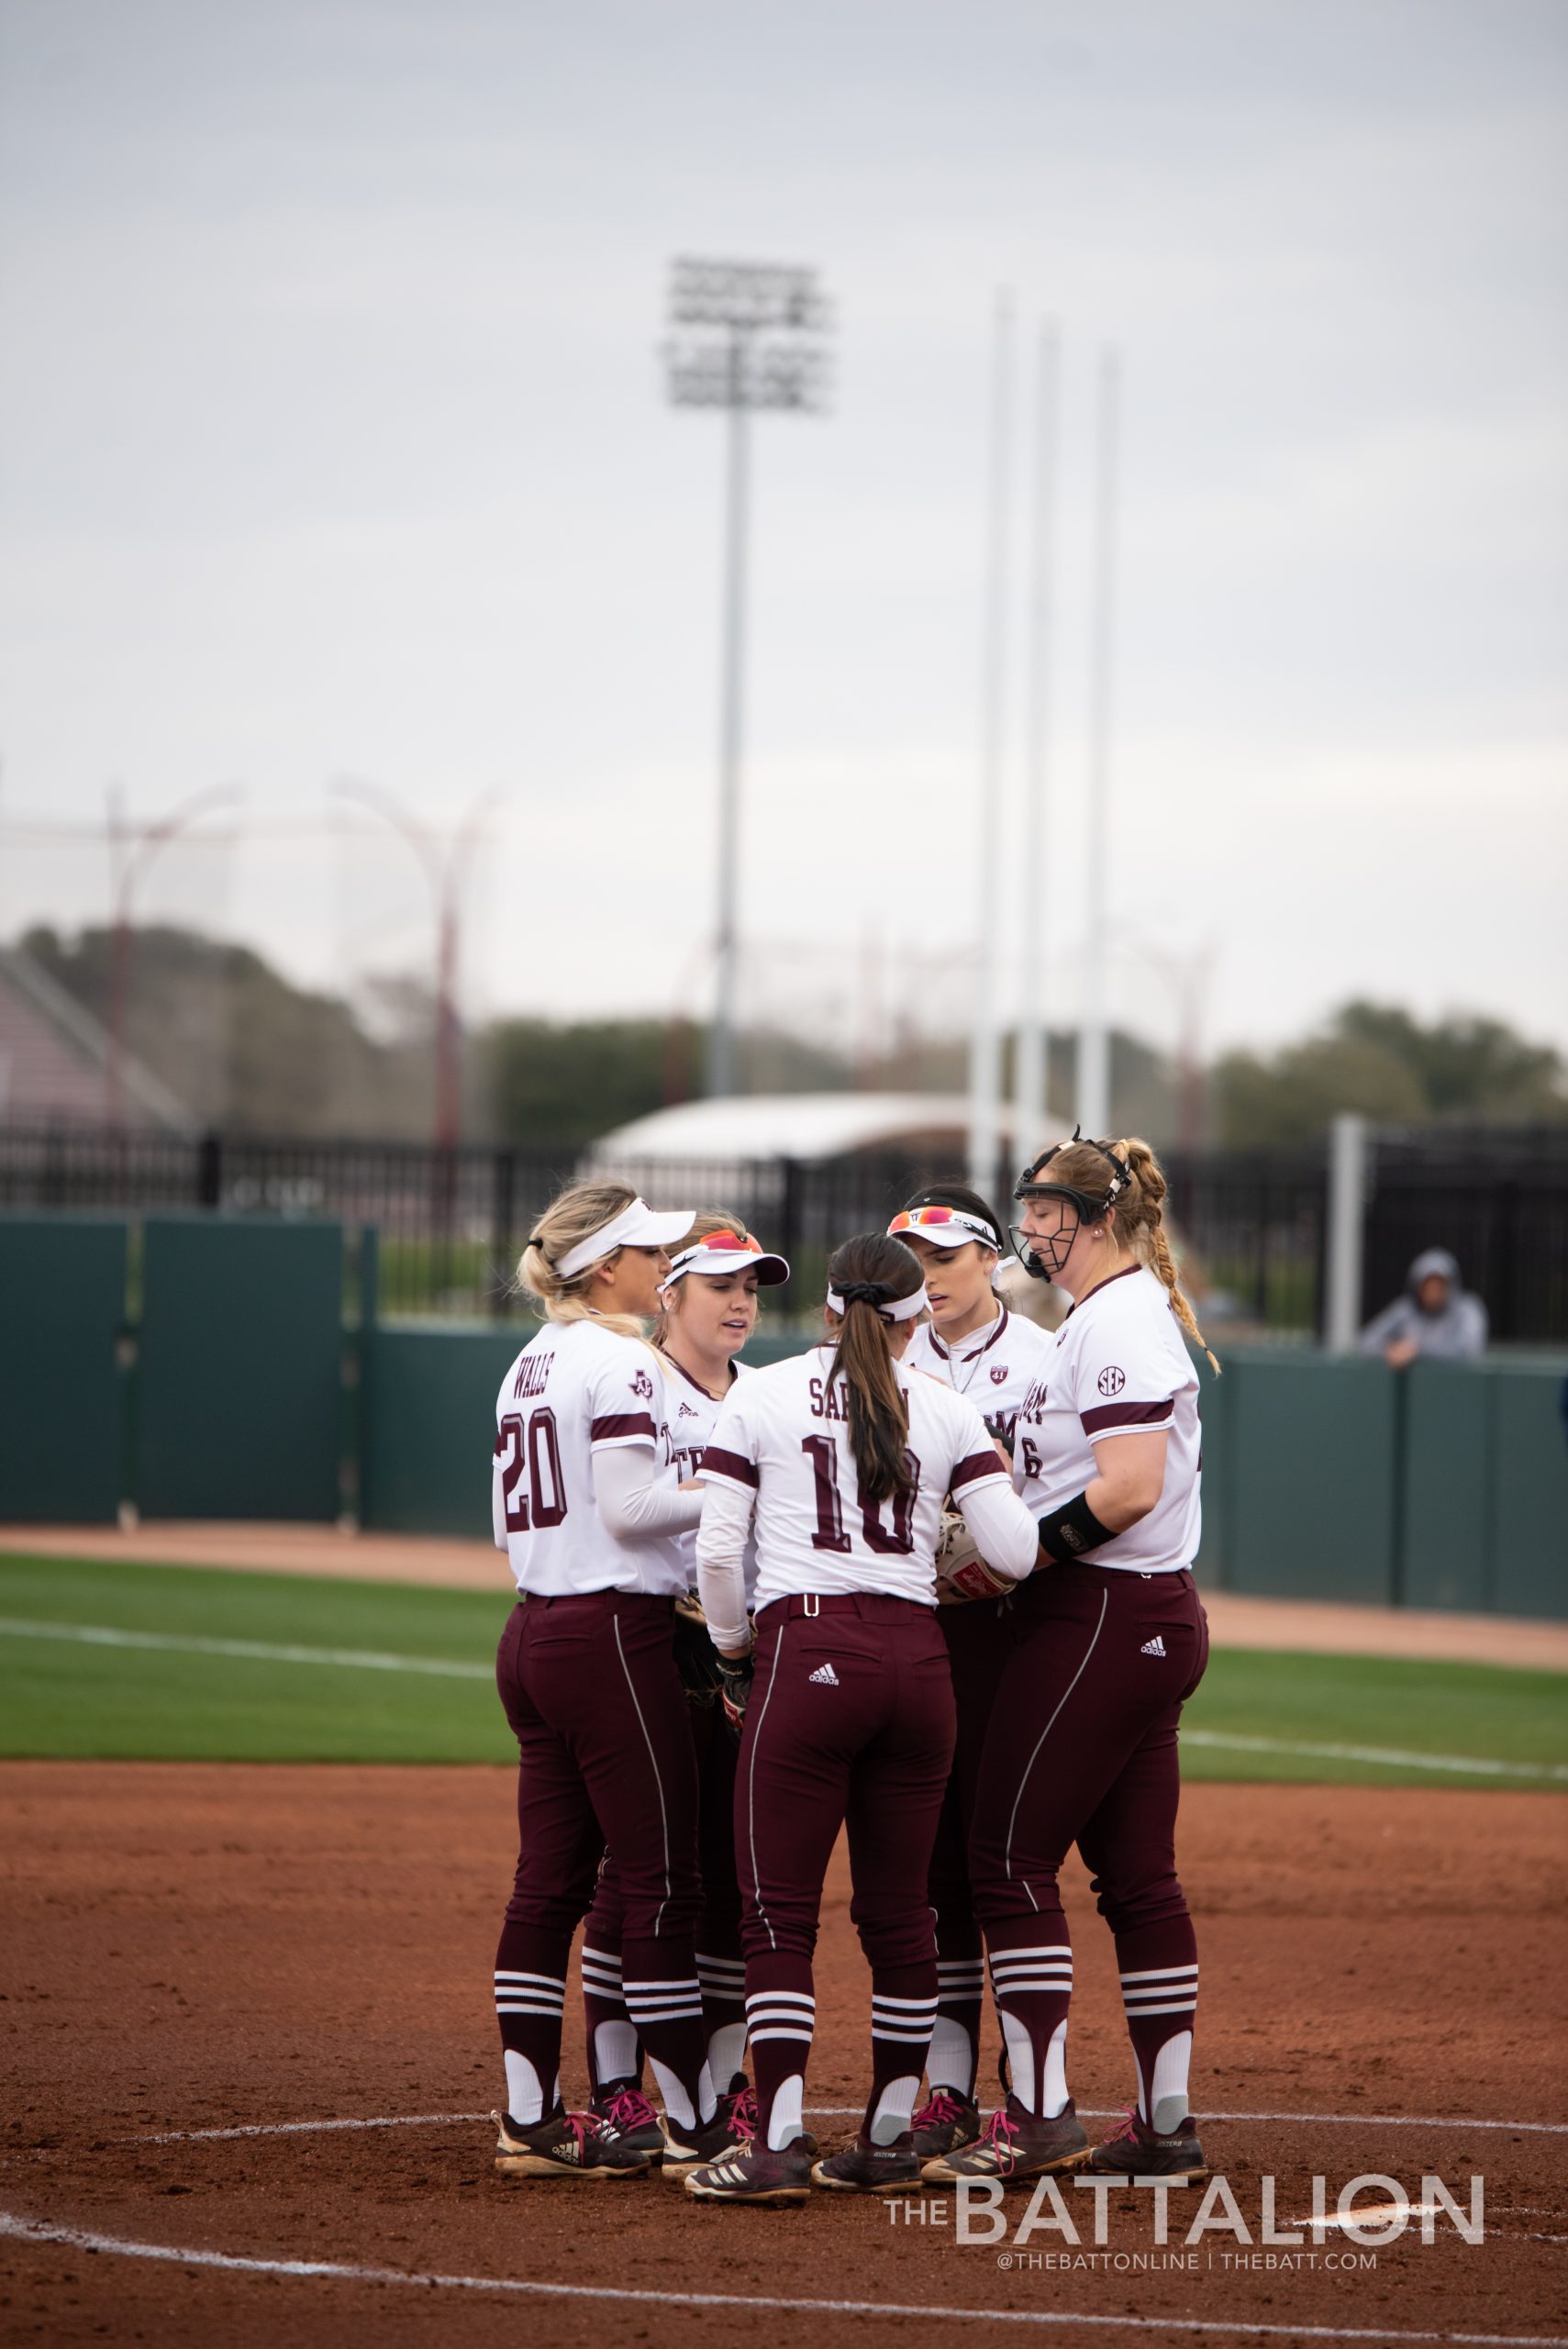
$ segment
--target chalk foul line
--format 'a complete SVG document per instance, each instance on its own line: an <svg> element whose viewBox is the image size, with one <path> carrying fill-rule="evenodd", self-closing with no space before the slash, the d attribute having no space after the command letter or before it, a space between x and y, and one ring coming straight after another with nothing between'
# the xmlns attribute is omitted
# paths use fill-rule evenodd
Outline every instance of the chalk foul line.
<svg viewBox="0 0 1568 2349"><path fill-rule="evenodd" d="M473 2124L491 2120L490 2110L311 2120L265 2124L239 2124L206 2129L161 2132L129 2137L123 2142L137 2143L172 2143L415 2126ZM1483 2130L1530 2134L1568 2135L1568 2124L1450 2116L1397 2116L1383 2114L1205 2110L1204 2122L1267 2122L1330 2126L1364 2125L1384 2128L1433 2128L1460 2131ZM805 2108L807 2118L861 2118L862 2107L847 2108ZM1077 2106L1084 2118L1120 2119L1126 2108L1095 2108Z"/></svg>
<svg viewBox="0 0 1568 2349"><path fill-rule="evenodd" d="M329 2261L281 2259L139 2242L34 2220L0 2210L0 2237L80 2251L234 2273L590 2301L810 2314L840 2313L923 2321L940 2320L1162 2334L1244 2334L1251 2337L1463 2344L1463 2349L1568 2349L1568 2336L1360 2328L1111 2314L903 2303L842 2299L648 2289L373 2267Z"/></svg>
<svg viewBox="0 0 1568 2349"><path fill-rule="evenodd" d="M231 1659L410 1674L489 1682L495 1674L491 1664L425 1658L407 1654L128 1630L110 1626L72 1624L0 1617L0 1636L109 1648L219 1656ZM1355 1762L1373 1766L1426 1770L1452 1775L1568 1784L1568 1764L1528 1764L1496 1758L1429 1753L1349 1743L1286 1740L1201 1730L1183 1730L1183 1742L1193 1747L1220 1751Z"/></svg>
<svg viewBox="0 0 1568 2349"><path fill-rule="evenodd" d="M138 1631L106 1626L64 1624L0 1617L0 1636L98 1646L365 1670L409 1673L469 1680L495 1681L494 1664L424 1658L398 1653L295 1645L225 1638Z"/></svg>
<svg viewBox="0 0 1568 2349"><path fill-rule="evenodd" d="M1452 1774L1541 1779L1568 1783L1568 1765L1546 1763L1533 1765L1493 1758L1443 1755L1340 1742L1296 1741L1183 1728L1180 1734L1183 1745L1226 1751L1353 1761L1390 1767L1418 1768Z"/></svg>

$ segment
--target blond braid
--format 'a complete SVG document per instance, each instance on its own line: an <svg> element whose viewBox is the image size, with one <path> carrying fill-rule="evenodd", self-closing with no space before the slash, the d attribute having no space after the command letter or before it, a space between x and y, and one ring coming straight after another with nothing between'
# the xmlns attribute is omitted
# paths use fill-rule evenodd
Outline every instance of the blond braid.
<svg viewBox="0 0 1568 2349"><path fill-rule="evenodd" d="M1167 1190L1163 1173L1151 1146L1139 1137L1118 1140L1111 1148L1128 1163L1132 1178L1132 1196L1118 1208L1118 1221L1134 1251L1145 1261L1169 1292L1173 1308L1181 1325L1205 1353L1217 1376L1221 1374L1218 1362L1206 1342L1192 1306L1182 1289L1161 1211Z"/></svg>

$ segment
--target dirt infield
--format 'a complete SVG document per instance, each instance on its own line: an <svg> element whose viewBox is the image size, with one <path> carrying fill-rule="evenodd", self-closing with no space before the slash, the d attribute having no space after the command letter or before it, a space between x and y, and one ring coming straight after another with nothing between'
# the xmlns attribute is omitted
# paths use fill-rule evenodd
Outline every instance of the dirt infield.
<svg viewBox="0 0 1568 2349"><path fill-rule="evenodd" d="M1157 2251L1149 2194L1111 2196L1103 2266L1062 2269L1060 2232L1011 2243L1026 2198L1010 2196L1003 2243L959 2243L951 2202L925 2224L884 2203L819 2196L798 2213L695 2209L656 2178L606 2188L497 2181L483 2121L497 2089L487 1980L514 1834L510 1776L497 1771L0 1765L6 1821L2 2032L10 2096L0 2169L0 2225L38 2221L77 2240L0 2240L0 2332L8 2340L225 2344L457 2343L717 2341L737 2330L780 2344L976 2338L1200 2342L1362 2340L1559 2338L1568 2227L1568 2128L1559 2060L1566 1807L1551 1796L1201 1785L1186 1798L1183 1863L1204 1950L1197 2110L1204 2136L1255 2243L1218 2231L1184 2247L1199 2195L1173 2195L1169 2246ZM1320 2245L1264 2249L1259 2232L1263 2175L1273 2176L1280 2226L1311 2213L1314 2174L1327 2177L1329 2214L1345 2182L1372 2172L1412 2190L1436 2173L1467 2208L1472 2174L1485 2176L1485 2240L1466 2244L1447 2220L1373 2250L1331 2231ZM1075 1863L1067 1890L1081 1956L1071 2067L1082 2104L1106 2110L1124 2097L1128 2070L1109 1944ZM825 1920L812 2105L849 2107L859 2088L869 2000L838 1865ZM398 2125L224 2136L176 2133L349 2119ZM1084 2257L1094 2252L1094 2197L1067 2188ZM349 2275L203 2264L215 2259L347 2267ZM853 2124L826 2112L813 2125L831 2143ZM539 2297L539 2284L629 2298Z"/></svg>
<svg viewBox="0 0 1568 2349"><path fill-rule="evenodd" d="M0 1525L0 1554L71 1557L128 1564L165 1564L493 1591L506 1588L506 1567L490 1542L285 1523L179 1521L140 1524L126 1531L102 1527ZM1203 1595L1215 1646L1451 1661L1568 1672L1568 1623L1206 1591Z"/></svg>

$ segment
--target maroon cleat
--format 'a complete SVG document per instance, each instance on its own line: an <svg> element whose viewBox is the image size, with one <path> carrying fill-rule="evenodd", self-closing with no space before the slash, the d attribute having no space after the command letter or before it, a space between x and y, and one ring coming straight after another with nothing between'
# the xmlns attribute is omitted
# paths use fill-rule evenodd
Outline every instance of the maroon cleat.
<svg viewBox="0 0 1568 2349"><path fill-rule="evenodd" d="M1006 2105L994 2113L983 2134L973 2144L926 2163L922 2174L927 2183L954 2183L963 2178L994 2177L1008 2183L1078 2167L1089 2154L1089 2142L1070 2099L1061 2114L1050 2119L1032 2116L1010 2095Z"/></svg>
<svg viewBox="0 0 1568 2349"><path fill-rule="evenodd" d="M982 2132L978 2107L971 2100L958 2096L948 2088L938 2087L914 2116L912 2125L916 2154L923 2161L937 2158L974 2143Z"/></svg>
<svg viewBox="0 0 1568 2349"><path fill-rule="evenodd" d="M1201 2143L1189 2115L1175 2132L1159 2134L1133 2110L1129 2110L1123 2127L1093 2151L1088 2166L1095 2175L1121 2174L1130 2181L1140 2178L1162 2178L1173 2184L1195 2184L1208 2174Z"/></svg>
<svg viewBox="0 0 1568 2349"><path fill-rule="evenodd" d="M875 2145L862 2135L853 2144L815 2164L809 2174L817 2185L834 2190L875 2194L906 2192L921 2185L921 2165L912 2132L906 2132L887 2145Z"/></svg>
<svg viewBox="0 0 1568 2349"><path fill-rule="evenodd" d="M592 2100L592 2113L616 2132L625 2145L656 2162L662 2159L666 2142L656 2109L630 2077L605 2082Z"/></svg>
<svg viewBox="0 0 1568 2349"><path fill-rule="evenodd" d="M651 2163L647 2153L634 2151L595 2114L562 2111L535 2124L519 2124L508 2114L492 2114L499 2128L495 2166L503 2176L534 2177L564 2176L603 2181L647 2174Z"/></svg>
<svg viewBox="0 0 1568 2349"><path fill-rule="evenodd" d="M685 2192L696 2199L762 2205L787 2205L804 2203L811 2190L811 2141L803 2134L777 2151L759 2145L755 2140L720 2160L693 2169L685 2176Z"/></svg>

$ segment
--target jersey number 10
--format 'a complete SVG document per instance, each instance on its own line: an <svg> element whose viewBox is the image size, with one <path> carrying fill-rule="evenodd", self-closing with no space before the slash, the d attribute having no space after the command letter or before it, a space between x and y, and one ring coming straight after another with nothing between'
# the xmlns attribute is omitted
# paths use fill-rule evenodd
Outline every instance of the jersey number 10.
<svg viewBox="0 0 1568 2349"><path fill-rule="evenodd" d="M850 1551L852 1540L844 1529L842 1507L837 1479L837 1450L832 1439L817 1434L802 1439L802 1448L813 1461L817 1525L811 1537L813 1550L840 1553ZM906 1451L904 1456L912 1478L907 1488L895 1494L891 1504L894 1528L891 1533L882 1525L879 1504L868 1500L862 1490L857 1495L865 1542L873 1553L884 1555L909 1554L913 1549L912 1517L919 1474L918 1457Z"/></svg>
<svg viewBox="0 0 1568 2349"><path fill-rule="evenodd" d="M526 1422L520 1414L507 1414L499 1424L505 1449L501 1474L506 1528L512 1533L546 1529L559 1525L567 1514L559 1443L553 1410L545 1406L530 1413ZM528 1497L518 1490L526 1465L528 1475Z"/></svg>

